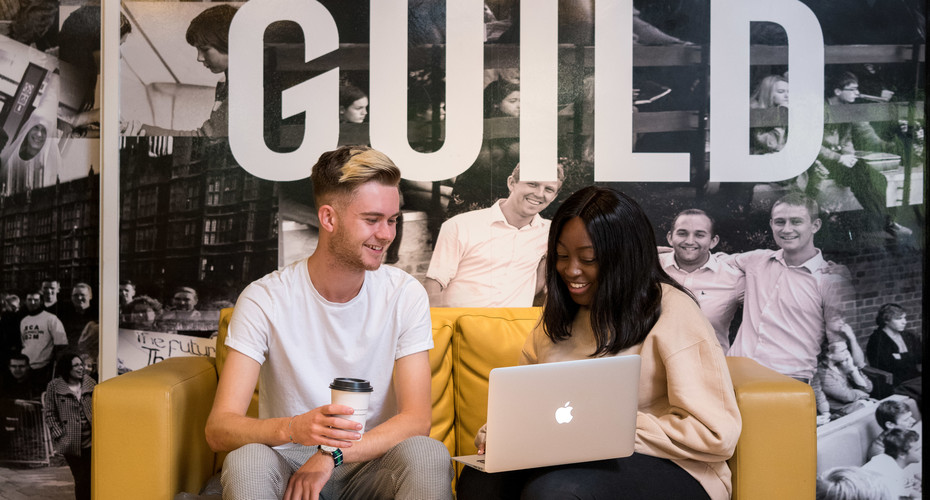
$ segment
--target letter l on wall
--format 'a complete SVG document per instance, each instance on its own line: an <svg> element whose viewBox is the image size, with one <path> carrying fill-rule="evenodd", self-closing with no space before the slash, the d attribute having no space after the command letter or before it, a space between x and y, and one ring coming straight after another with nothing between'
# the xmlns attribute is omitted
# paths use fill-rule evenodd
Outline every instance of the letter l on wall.
<svg viewBox="0 0 930 500"><path fill-rule="evenodd" d="M689 182L690 153L634 153L632 138L633 127L632 96L633 57L632 26L633 0L597 0L595 4L595 100L594 130L595 138L595 180L609 182Z"/></svg>

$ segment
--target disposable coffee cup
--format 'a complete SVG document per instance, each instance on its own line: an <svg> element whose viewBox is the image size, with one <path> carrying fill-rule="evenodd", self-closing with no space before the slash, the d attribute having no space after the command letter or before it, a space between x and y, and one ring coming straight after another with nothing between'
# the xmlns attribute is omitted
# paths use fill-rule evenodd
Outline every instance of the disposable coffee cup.
<svg viewBox="0 0 930 500"><path fill-rule="evenodd" d="M354 409L353 415L343 415L340 417L363 424L360 433L364 433L370 396L373 390L368 380L352 378L336 378L330 385L332 403L349 406Z"/></svg>

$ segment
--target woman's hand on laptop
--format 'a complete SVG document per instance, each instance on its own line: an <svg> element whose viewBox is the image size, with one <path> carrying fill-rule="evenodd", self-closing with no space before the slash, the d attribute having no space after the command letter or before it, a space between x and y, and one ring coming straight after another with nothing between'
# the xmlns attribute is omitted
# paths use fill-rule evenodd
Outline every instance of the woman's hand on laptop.
<svg viewBox="0 0 930 500"><path fill-rule="evenodd" d="M486 450L487 428L487 424L484 424L479 430L476 435L475 440L475 444L477 448L477 455L483 455Z"/></svg>

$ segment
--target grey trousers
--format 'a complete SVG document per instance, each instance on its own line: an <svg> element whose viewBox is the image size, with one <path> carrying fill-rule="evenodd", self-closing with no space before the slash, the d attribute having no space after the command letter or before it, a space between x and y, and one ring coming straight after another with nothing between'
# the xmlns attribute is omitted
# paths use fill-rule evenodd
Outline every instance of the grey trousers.
<svg viewBox="0 0 930 500"><path fill-rule="evenodd" d="M320 500L351 499L452 499L451 483L453 475L450 456L446 447L440 442L424 436L416 436L400 442L381 457L368 462L346 463L336 468L321 493ZM260 444L249 444L231 452L224 462L222 473L223 499L258 500L282 498L291 475L319 450L316 446L301 446L279 450Z"/></svg>

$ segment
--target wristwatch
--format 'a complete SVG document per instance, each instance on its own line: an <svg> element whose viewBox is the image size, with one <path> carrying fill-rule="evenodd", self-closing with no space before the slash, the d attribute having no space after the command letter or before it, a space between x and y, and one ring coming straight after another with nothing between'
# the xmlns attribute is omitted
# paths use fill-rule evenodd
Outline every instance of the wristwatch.
<svg viewBox="0 0 930 500"><path fill-rule="evenodd" d="M324 445L319 446L321 452L328 455L332 457L334 462L334 467L337 467L343 463L343 454L340 448Z"/></svg>

